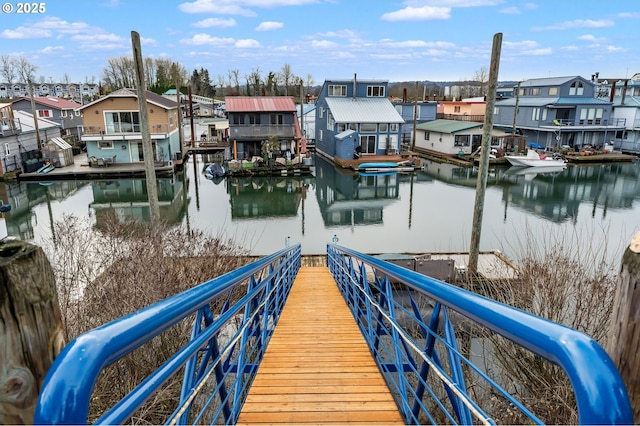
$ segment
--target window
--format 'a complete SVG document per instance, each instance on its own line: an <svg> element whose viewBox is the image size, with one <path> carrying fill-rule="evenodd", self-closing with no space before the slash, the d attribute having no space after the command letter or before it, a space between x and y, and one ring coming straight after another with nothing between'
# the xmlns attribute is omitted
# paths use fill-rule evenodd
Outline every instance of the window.
<svg viewBox="0 0 640 426"><path fill-rule="evenodd" d="M428 141L429 139L430 141L430 132L426 131L424 133L424 140Z"/></svg>
<svg viewBox="0 0 640 426"><path fill-rule="evenodd" d="M530 91L530 95L535 96L539 96L541 93L541 88L531 88Z"/></svg>
<svg viewBox="0 0 640 426"><path fill-rule="evenodd" d="M252 114L248 114L248 124L260 124L260 116L259 114L251 113Z"/></svg>
<svg viewBox="0 0 640 426"><path fill-rule="evenodd" d="M498 115L499 113L499 107L495 107L494 110L494 115Z"/></svg>
<svg viewBox="0 0 640 426"><path fill-rule="evenodd" d="M551 87L548 92L549 96L554 96L558 94L558 88L556 87Z"/></svg>
<svg viewBox="0 0 640 426"><path fill-rule="evenodd" d="M470 145L470 135L455 135L454 140L454 146L459 146L461 147Z"/></svg>
<svg viewBox="0 0 640 426"><path fill-rule="evenodd" d="M345 85L329 85L328 88L328 96L346 96L347 94L347 86Z"/></svg>
<svg viewBox="0 0 640 426"><path fill-rule="evenodd" d="M519 91L518 95L521 96L525 96L526 94L526 89L524 88L520 88Z"/></svg>
<svg viewBox="0 0 640 426"><path fill-rule="evenodd" d="M399 127L398 123L391 123L390 126L390 132L398 132Z"/></svg>
<svg viewBox="0 0 640 426"><path fill-rule="evenodd" d="M342 132L346 131L348 127L347 123L339 123L337 126L337 130L339 133Z"/></svg>
<svg viewBox="0 0 640 426"><path fill-rule="evenodd" d="M333 130L335 125L335 121L331 113L328 113L327 116L327 129L332 130Z"/></svg>
<svg viewBox="0 0 640 426"><path fill-rule="evenodd" d="M283 114L271 114L270 117L270 124L273 125L283 125L284 123L284 118Z"/></svg>
<svg viewBox="0 0 640 426"><path fill-rule="evenodd" d="M547 110L546 108L535 107L532 111L532 120L534 121L538 121L543 120L541 121L546 121L547 115Z"/></svg>
<svg viewBox="0 0 640 426"><path fill-rule="evenodd" d="M319 107L318 110L318 118L323 118L324 114L324 109L323 107Z"/></svg>
<svg viewBox="0 0 640 426"><path fill-rule="evenodd" d="M9 143L4 143L5 156L9 156L11 154L10 150L10 146Z"/></svg>
<svg viewBox="0 0 640 426"><path fill-rule="evenodd" d="M569 91L569 95L572 96L579 96L583 95L584 91L584 86L582 82L580 81L576 81L571 84Z"/></svg>
<svg viewBox="0 0 640 426"><path fill-rule="evenodd" d="M367 86L367 96L370 97L384 97L385 95L385 90L384 86Z"/></svg>
<svg viewBox="0 0 640 426"><path fill-rule="evenodd" d="M125 111L121 112L105 112L105 122L107 133L117 133L140 132L140 124L139 113L136 111Z"/></svg>
<svg viewBox="0 0 640 426"><path fill-rule="evenodd" d="M379 131L380 133L384 133L388 132L388 124L386 123L380 123L379 126Z"/></svg>
<svg viewBox="0 0 640 426"><path fill-rule="evenodd" d="M113 149L113 141L98 141L98 147L101 149Z"/></svg>
<svg viewBox="0 0 640 426"><path fill-rule="evenodd" d="M376 132L377 130L377 125L374 123L364 123L360 124L360 131L363 132Z"/></svg>
<svg viewBox="0 0 640 426"><path fill-rule="evenodd" d="M459 106L454 106L454 112L459 113L461 112L461 107Z"/></svg>
<svg viewBox="0 0 640 426"><path fill-rule="evenodd" d="M39 118L43 118L52 117L53 115L53 114L52 110L48 109L49 110L37 110L38 116Z"/></svg>

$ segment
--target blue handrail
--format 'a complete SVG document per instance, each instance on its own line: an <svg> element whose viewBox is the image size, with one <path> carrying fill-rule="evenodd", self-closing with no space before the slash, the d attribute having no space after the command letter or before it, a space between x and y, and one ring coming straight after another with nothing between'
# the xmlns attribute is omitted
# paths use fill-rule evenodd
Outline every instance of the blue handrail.
<svg viewBox="0 0 640 426"><path fill-rule="evenodd" d="M467 329L467 335L486 336L479 329L490 330L560 367L565 373L574 390L579 422L583 424L631 424L633 417L626 389L611 359L595 341L582 333L446 283L344 247L329 243L327 248L329 268L342 292L396 398L401 413L408 424L437 423L447 422L469 424L475 420L488 424L495 423L491 415L497 395L504 400L509 408L518 410L527 422L543 423L538 417L497 383L501 378L491 377L470 361L459 349L452 317L457 314L457 324ZM472 392L478 395L485 385L491 398L472 398ZM474 380L473 387L467 384L464 378Z"/></svg>
<svg viewBox="0 0 640 426"><path fill-rule="evenodd" d="M44 381L35 412L35 424L82 424L87 422L93 387L103 369L195 313L195 320L190 341L98 420L97 424L113 424L126 422L144 402L157 392L169 378L184 371L182 392L168 423L205 422L234 424L256 370L300 266L301 249L299 244L285 249L88 332L71 341L57 357ZM192 413L198 392L205 389L207 393L205 403L198 402L197 411ZM214 312L211 307L213 301L222 301L222 307Z"/></svg>

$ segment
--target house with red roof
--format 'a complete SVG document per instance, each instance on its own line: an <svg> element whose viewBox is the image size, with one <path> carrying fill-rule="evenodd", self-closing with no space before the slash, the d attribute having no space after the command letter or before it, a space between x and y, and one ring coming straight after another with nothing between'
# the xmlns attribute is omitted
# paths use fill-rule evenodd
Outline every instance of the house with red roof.
<svg viewBox="0 0 640 426"><path fill-rule="evenodd" d="M226 109L229 121L229 141L231 146L233 158L239 160L255 157L263 157L262 144L274 136L278 137L279 146L275 155L286 157L288 152L291 158L302 153L306 152L305 142L300 129L295 102L291 96L262 96L258 97L240 96L227 96L226 101Z"/></svg>
<svg viewBox="0 0 640 426"><path fill-rule="evenodd" d="M34 101L36 109L36 114L38 118L46 119L54 122L60 125L62 136L68 139L76 138L80 141L80 129L82 125L82 119L81 112L78 110L82 105L76 102L66 99L58 97L34 97ZM31 101L29 97L20 97L12 102L13 111L22 111L32 113Z"/></svg>

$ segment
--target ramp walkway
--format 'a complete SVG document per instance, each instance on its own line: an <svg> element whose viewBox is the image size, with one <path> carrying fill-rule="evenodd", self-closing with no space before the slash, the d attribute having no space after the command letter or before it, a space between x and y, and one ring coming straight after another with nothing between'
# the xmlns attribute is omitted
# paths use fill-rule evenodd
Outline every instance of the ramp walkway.
<svg viewBox="0 0 640 426"><path fill-rule="evenodd" d="M380 372L356 323L327 267L302 267L298 273L279 321L276 327L236 424L269 423L329 423L404 424L393 398Z"/></svg>

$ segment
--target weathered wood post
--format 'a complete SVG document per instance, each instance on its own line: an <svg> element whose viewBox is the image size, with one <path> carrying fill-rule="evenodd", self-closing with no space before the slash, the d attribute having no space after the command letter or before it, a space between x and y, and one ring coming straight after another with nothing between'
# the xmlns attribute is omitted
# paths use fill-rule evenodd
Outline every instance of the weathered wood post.
<svg viewBox="0 0 640 426"><path fill-rule="evenodd" d="M21 241L0 242L0 424L32 424L36 402L45 376L53 361L64 345L63 330L53 271L44 253L41 248Z"/></svg>
<svg viewBox="0 0 640 426"><path fill-rule="evenodd" d="M631 243L624 253L615 298L607 351L618 369L626 386L629 396L634 417L634 424L640 424L640 289L640 231L632 239Z"/></svg>

